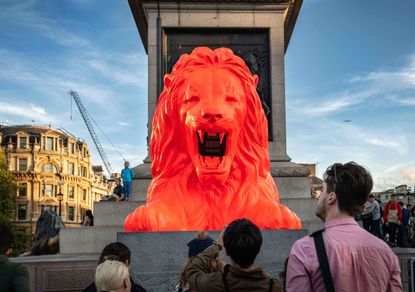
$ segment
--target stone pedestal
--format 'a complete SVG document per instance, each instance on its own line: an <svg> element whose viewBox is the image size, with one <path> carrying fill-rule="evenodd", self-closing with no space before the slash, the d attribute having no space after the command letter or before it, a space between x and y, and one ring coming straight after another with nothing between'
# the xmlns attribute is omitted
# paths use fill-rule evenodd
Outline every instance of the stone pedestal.
<svg viewBox="0 0 415 292"><path fill-rule="evenodd" d="M188 249L186 244L195 237L195 232L156 232L152 233L118 233L117 238L131 249L132 257L131 261L132 267L131 269L133 280L145 287L147 291L173 291L175 286L178 282L178 278L183 264L188 258L187 254ZM263 237L263 244L259 255L255 263L256 266L261 266L269 274L274 277L278 277L279 272L283 270L284 261L288 257L292 244L298 239L306 235L307 230L269 230L262 231ZM219 235L219 232L210 232L209 235L216 240ZM230 262L223 250L221 255L225 262Z"/></svg>

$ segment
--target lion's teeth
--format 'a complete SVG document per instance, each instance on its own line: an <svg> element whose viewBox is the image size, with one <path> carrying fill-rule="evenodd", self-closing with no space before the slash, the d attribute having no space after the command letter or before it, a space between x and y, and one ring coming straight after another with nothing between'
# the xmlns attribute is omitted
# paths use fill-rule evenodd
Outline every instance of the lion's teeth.
<svg viewBox="0 0 415 292"><path fill-rule="evenodd" d="M198 136L200 141L203 143L203 134L201 130L197 130Z"/></svg>
<svg viewBox="0 0 415 292"><path fill-rule="evenodd" d="M225 136L225 133L221 133L219 134L220 138L220 143L221 145Z"/></svg>

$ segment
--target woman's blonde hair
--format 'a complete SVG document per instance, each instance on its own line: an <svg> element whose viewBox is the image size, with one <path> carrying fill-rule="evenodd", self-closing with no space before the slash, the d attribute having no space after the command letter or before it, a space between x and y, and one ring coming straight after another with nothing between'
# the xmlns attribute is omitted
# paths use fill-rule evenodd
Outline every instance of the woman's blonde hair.
<svg viewBox="0 0 415 292"><path fill-rule="evenodd" d="M95 283L98 291L105 291L109 292L122 290L119 288L123 288L125 280L129 280L129 272L128 268L123 262L117 261L107 260L102 263L97 267L95 275Z"/></svg>

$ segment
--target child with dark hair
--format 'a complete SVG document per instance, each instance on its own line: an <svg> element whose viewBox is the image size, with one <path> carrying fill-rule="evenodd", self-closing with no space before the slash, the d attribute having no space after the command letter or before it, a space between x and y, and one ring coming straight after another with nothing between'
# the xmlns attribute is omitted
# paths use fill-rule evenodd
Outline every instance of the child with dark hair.
<svg viewBox="0 0 415 292"><path fill-rule="evenodd" d="M13 239L13 235L9 228L4 225L0 225L0 291L10 291L23 292L30 291L29 286L29 276L27 268L23 264L19 263L10 262L8 258L12 251L11 246Z"/></svg>
<svg viewBox="0 0 415 292"><path fill-rule="evenodd" d="M189 283L192 289L199 292L208 291L239 291L244 292L259 291L282 291L282 286L279 281L267 276L261 268L257 268L253 266L255 260L260 251L262 243L262 234L258 227L253 223L247 219L237 219L221 232L218 240L212 245L195 257L187 268L185 272L186 279ZM227 254L232 260L231 264L225 266L223 272L208 273L205 269L206 263L217 257L223 247Z"/></svg>
<svg viewBox="0 0 415 292"><path fill-rule="evenodd" d="M131 252L127 246L120 242L113 242L104 247L99 258L98 265L108 260L117 261L124 263L130 270L131 256ZM131 292L146 292L146 290L141 286L133 282L133 281L130 277L131 285ZM96 287L95 282L90 285L82 291L86 292L98 292Z"/></svg>

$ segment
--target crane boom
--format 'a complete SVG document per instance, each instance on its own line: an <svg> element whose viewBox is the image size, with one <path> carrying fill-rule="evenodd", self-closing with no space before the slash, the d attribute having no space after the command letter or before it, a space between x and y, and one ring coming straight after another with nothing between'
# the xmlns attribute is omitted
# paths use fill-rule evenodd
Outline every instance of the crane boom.
<svg viewBox="0 0 415 292"><path fill-rule="evenodd" d="M92 138L101 158L104 164L106 169L110 175L113 173L111 165L105 153L97 135L89 118L86 110L81 101L81 100L76 91L71 90L67 93L72 96L74 100L77 105L83 119Z"/></svg>

